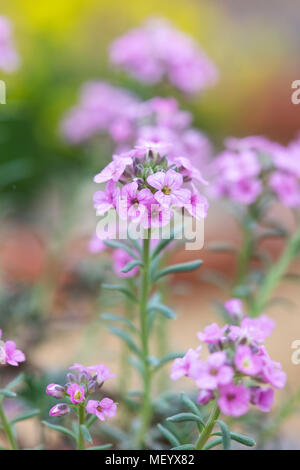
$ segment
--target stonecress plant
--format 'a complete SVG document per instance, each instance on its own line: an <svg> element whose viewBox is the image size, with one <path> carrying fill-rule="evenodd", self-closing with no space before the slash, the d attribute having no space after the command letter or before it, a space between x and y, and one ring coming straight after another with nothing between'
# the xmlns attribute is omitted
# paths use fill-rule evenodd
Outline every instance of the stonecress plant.
<svg viewBox="0 0 300 470"><path fill-rule="evenodd" d="M292 261L300 252L300 229L298 213L300 205L300 140L296 139L286 147L260 136L250 136L240 139L230 138L226 139L226 150L217 156L211 166L211 196L227 201L240 226L242 235L242 245L237 256L237 269L234 281L226 287L232 296L243 298L248 303L249 315L255 317L261 314L266 308L274 290L286 274ZM278 202L289 208L294 215L296 229L291 234L281 221L270 216L270 210ZM261 242L275 237L284 239L285 246L278 260L274 261L266 251L262 249ZM219 243L214 245L212 249L236 252L235 248L226 244ZM255 260L257 265L252 267Z"/></svg>
<svg viewBox="0 0 300 470"><path fill-rule="evenodd" d="M63 417L74 412L77 416L77 425L74 421L73 429L43 421L44 425L66 435L74 440L77 450L84 450L86 441L93 444L90 428L98 418L103 423L106 419L115 417L117 410L117 404L111 399L107 397L101 397L101 388L106 380L115 377L110 371L108 367L103 364L85 367L80 364L76 363L68 369L72 371L66 375L66 383L62 385L52 383L47 386L46 391L47 395L59 400L65 400L51 407L49 412L49 416L54 417ZM89 450L102 450L110 448L112 444L105 444L105 445L89 447Z"/></svg>
<svg viewBox="0 0 300 470"><path fill-rule="evenodd" d="M38 415L39 411L38 409L28 410L10 419L7 416L3 403L5 399L12 399L18 397L14 390L23 382L23 374L21 373L16 376L11 382L4 387L0 389L0 429L5 435L9 443L12 450L18 450L19 448L18 440L16 435L15 424L18 422L26 420ZM26 360L25 355L20 349L17 349L15 342L10 340L4 341L2 339L2 331L0 328L0 368L6 366L17 367ZM7 449L0 447L3 451Z"/></svg>
<svg viewBox="0 0 300 470"><path fill-rule="evenodd" d="M190 413L182 413L169 417L168 421L174 423L188 421L196 423L197 427L196 433L197 437L194 443L180 443L175 435L167 428L160 426L160 430L171 443L174 449L190 449L207 450L221 444L224 449L230 449L232 439L248 446L255 445L254 441L249 437L230 431L227 425L218 418L220 414L236 418L245 415L250 409L251 404L257 407L263 412L269 412L273 403L274 389L280 389L284 387L286 380L286 375L282 370L280 363L273 361L270 357L264 345L264 341L271 333L274 327L274 321L264 314L258 318L241 317L241 312L235 302L230 301L224 305L235 324L228 324L220 327L215 323L207 326L204 331L197 334L200 341L208 346L208 357L202 361L200 357L202 345L195 349L189 349L184 357L175 359L171 373L171 380L177 380L185 376L192 379L199 391L196 401L203 406L210 403L210 411L207 421L204 420L202 410L187 396L183 395L183 401ZM215 431L215 425L220 429Z"/></svg>
<svg viewBox="0 0 300 470"><path fill-rule="evenodd" d="M137 446L141 448L147 447L147 434L154 411L152 399L153 393L153 379L156 372L166 363L179 354L173 353L158 358L151 354L149 343L157 312L169 318L176 317L171 309L162 303L160 296L155 291L156 283L165 276L169 274L194 270L201 266L201 260L166 267L159 270L159 261L168 245L175 239L175 229L169 233L167 237L157 241L155 248L151 249L151 238L163 235L159 231L171 223L174 218L175 212L198 219L205 217L208 207L207 201L198 190L195 184L204 183L201 173L185 158L168 158L165 144L147 142L125 154L114 156L112 162L93 178L96 183L106 183L105 190L97 191L94 196L94 204L98 215L105 215L111 211L118 216L119 227L126 223L126 228L132 224L140 229L139 240L129 234L126 241L108 240L109 234L97 229L98 238L104 238L104 243L129 253L132 258L121 271L127 274L138 267L138 294L123 285L104 285L108 289L120 291L135 303L139 312L138 324L115 317L111 319L125 323L124 329L114 327L109 330L127 343L133 356L131 360L141 377L142 382L141 401L135 405L139 408L139 424L136 431ZM116 238L115 230L109 238Z"/></svg>

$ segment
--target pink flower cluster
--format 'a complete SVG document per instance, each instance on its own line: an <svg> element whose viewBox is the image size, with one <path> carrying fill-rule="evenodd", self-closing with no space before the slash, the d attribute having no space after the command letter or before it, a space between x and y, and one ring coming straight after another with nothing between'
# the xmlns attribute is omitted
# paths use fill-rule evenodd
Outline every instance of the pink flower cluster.
<svg viewBox="0 0 300 470"><path fill-rule="evenodd" d="M189 214L198 219L205 217L208 209L208 202L199 192L194 183L205 183L199 170L192 166L188 159L181 157L169 160L166 156L161 157L158 151L165 151L165 144L147 142L133 150L124 154L113 156L113 160L93 179L97 183L107 182L105 191L97 191L94 195L94 206L99 215L104 215L112 208L116 210L121 220L132 221L146 229L153 227L162 227L169 223L175 210L181 210L186 209Z"/></svg>
<svg viewBox="0 0 300 470"><path fill-rule="evenodd" d="M0 70L5 71L3 72L9 73L13 72L19 67L20 61L19 55L16 52L12 36L12 27L10 22L5 16L0 16Z"/></svg>
<svg viewBox="0 0 300 470"><path fill-rule="evenodd" d="M98 364L94 366L83 367L85 366L76 363L69 368L76 373L67 373L67 383L63 386L51 383L47 386L46 391L47 394L57 399L68 399L71 404L71 406L67 403L60 403L52 407L49 412L49 416L63 416L70 413L72 406L84 406L88 414L96 414L98 418L103 421L116 415L117 405L111 399L106 397L100 400L90 400L89 396L98 392L107 379L115 377L115 375L111 374L109 368L102 364Z"/></svg>
<svg viewBox="0 0 300 470"><path fill-rule="evenodd" d="M300 206L300 138L293 141L286 147L260 136L251 136L240 139L230 138L225 140L226 150L217 156L211 166L213 177L211 196L222 198L226 197L236 202L247 205L254 203L258 198L264 194L276 196L285 206L296 208Z"/></svg>
<svg viewBox="0 0 300 470"><path fill-rule="evenodd" d="M173 27L169 22L161 19L150 19L141 26L133 29L114 41L110 48L110 59L113 64L119 66L138 80L150 84L155 84L166 78L174 86L184 93L196 93L214 85L218 79L218 72L216 66L191 37Z"/></svg>
<svg viewBox="0 0 300 470"><path fill-rule="evenodd" d="M18 366L20 362L24 362L26 359L25 354L20 350L16 348L16 344L14 341L10 341L10 340L5 342L1 340L2 336L2 331L0 328L0 365L5 365Z"/></svg>
<svg viewBox="0 0 300 470"><path fill-rule="evenodd" d="M263 315L255 319L244 317L239 325L226 325L221 328L215 323L206 327L203 332L198 332L198 338L208 345L209 355L206 360L200 360L201 345L196 350L190 349L183 358L179 358L174 361L170 378L175 381L184 376L192 378L199 389L198 402L204 405L216 398L220 409L224 414L238 417L247 413L251 404L256 405L261 411L268 412L272 406L274 395L274 389L279 389L284 387L286 380L286 374L282 371L280 363L272 361L263 343L270 334L274 327L274 321ZM226 307L236 312L237 304L231 303Z"/></svg>

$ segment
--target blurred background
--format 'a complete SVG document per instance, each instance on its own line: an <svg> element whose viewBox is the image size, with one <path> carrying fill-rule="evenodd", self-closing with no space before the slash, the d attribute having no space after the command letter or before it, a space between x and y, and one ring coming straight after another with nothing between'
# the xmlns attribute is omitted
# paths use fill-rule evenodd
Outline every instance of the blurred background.
<svg viewBox="0 0 300 470"><path fill-rule="evenodd" d="M5 81L7 90L6 105L0 105L0 268L1 272L0 325L7 337L16 338L28 357L24 367L28 373L27 385L24 390L24 400L39 402L46 416L48 403L43 391L48 376L66 368L75 361L86 363L107 362L115 373L118 369L119 342L111 338L98 315L112 306L118 309L117 300L106 297L101 290L101 283L112 277L109 253L94 255L88 251L88 242L95 229L96 221L92 200L94 190L93 177L110 158L108 145L69 146L62 137L58 128L62 117L77 101L80 86L88 80L105 80L135 92L142 99L158 96L176 95L181 107L194 113L194 126L204 130L218 151L225 137L261 134L283 143L292 139L300 128L300 106L291 104L291 83L299 78L300 62L299 50L300 6L298 0L275 0L244 2L236 0L154 0L150 2L110 0L2 0L0 14L9 17L13 24L15 44L22 61L19 70L13 74L0 73L0 79ZM156 16L171 20L176 27L190 34L216 63L220 72L219 84L196 97L189 98L159 85L151 87L139 83L112 68L108 60L108 47L112 40L149 17ZM194 332L217 318L213 300L226 300L223 291L204 282L198 273L172 279L171 291L175 293L170 302L177 306L178 319L171 325L170 343L179 351L197 345ZM271 313L278 325L268 344L271 356L281 361L288 376L287 390L297 391L300 367L291 363L291 342L300 338L299 308L300 309L299 285L288 284L280 286L278 295L287 297L294 305L275 306ZM221 228L223 239L232 240L238 245L240 235L233 221L216 206L211 209L205 224L206 242L218 239ZM207 269L214 269L230 276L234 270L234 260L230 254L210 253L205 247L200 254ZM299 448L300 417L293 414L282 427L278 446ZM40 431L33 421L31 433L23 432L24 446L38 444ZM281 243L275 241L268 247L275 256L281 250ZM290 214L281 207L279 215L289 225L291 221ZM181 252L175 255L179 259L188 259L199 254ZM50 447L56 445L55 436L50 433ZM288 391L284 390L277 394L283 401Z"/></svg>

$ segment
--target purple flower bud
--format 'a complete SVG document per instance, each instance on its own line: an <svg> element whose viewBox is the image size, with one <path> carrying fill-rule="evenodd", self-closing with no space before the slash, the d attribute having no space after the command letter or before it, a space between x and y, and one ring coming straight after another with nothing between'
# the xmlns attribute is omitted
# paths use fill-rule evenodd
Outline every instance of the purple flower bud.
<svg viewBox="0 0 300 470"><path fill-rule="evenodd" d="M64 397L65 395L65 391L63 386L56 384L49 384L46 389L47 396L48 395L52 396L55 398L59 399Z"/></svg>
<svg viewBox="0 0 300 470"><path fill-rule="evenodd" d="M87 386L89 394L90 393L94 393L99 387L97 381L92 379L88 382L88 386Z"/></svg>
<svg viewBox="0 0 300 470"><path fill-rule="evenodd" d="M49 412L49 416L63 416L69 413L70 413L71 410L67 404L63 403L59 404L58 404L51 408Z"/></svg>
<svg viewBox="0 0 300 470"><path fill-rule="evenodd" d="M77 379L75 375L71 373L68 373L67 376L67 382L70 383L76 383L77 381Z"/></svg>

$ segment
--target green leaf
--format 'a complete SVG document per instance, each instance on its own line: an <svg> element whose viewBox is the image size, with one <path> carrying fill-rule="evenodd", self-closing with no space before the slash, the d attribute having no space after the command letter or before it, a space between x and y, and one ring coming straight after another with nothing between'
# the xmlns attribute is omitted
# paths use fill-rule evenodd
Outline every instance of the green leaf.
<svg viewBox="0 0 300 470"><path fill-rule="evenodd" d="M217 438L213 439L206 444L203 448L203 450L208 450L221 444L223 441L222 437Z"/></svg>
<svg viewBox="0 0 300 470"><path fill-rule="evenodd" d="M178 447L174 447L170 450L196 450L196 447L192 444L183 444L185 445L176 446Z"/></svg>
<svg viewBox="0 0 300 470"><path fill-rule="evenodd" d="M176 436L170 431L166 428L160 424L157 425L157 426L165 438L170 442L172 446L176 446L174 447L180 446L180 443Z"/></svg>
<svg viewBox="0 0 300 470"><path fill-rule="evenodd" d="M199 260L189 262L173 265L159 271L154 280L155 281L156 281L162 277L167 275L176 273L189 272L197 269L201 266L203 262Z"/></svg>
<svg viewBox="0 0 300 470"><path fill-rule="evenodd" d="M55 425L50 423L46 421L42 421L42 424L51 429L55 430L68 436L72 438L76 441L76 435L70 430L64 427L59 425Z"/></svg>
<svg viewBox="0 0 300 470"><path fill-rule="evenodd" d="M144 375L144 366L142 362L140 360L133 357L130 357L128 360L129 363L134 367L135 367L138 372L141 376L142 378Z"/></svg>
<svg viewBox="0 0 300 470"><path fill-rule="evenodd" d="M172 228L170 235L171 236L167 239L162 239L159 243L155 248L152 253L151 258L153 259L157 257L168 245L170 243L174 240L176 232Z"/></svg>
<svg viewBox="0 0 300 470"><path fill-rule="evenodd" d="M193 413L197 415L201 418L202 418L201 414L196 404L183 392L182 391L181 396L182 400L186 407Z"/></svg>
<svg viewBox="0 0 300 470"><path fill-rule="evenodd" d="M124 273L128 273L129 272L133 269L138 266L143 266L143 263L141 261L137 260L133 260L133 261L128 262L125 266L120 272Z"/></svg>
<svg viewBox="0 0 300 470"><path fill-rule="evenodd" d="M181 352L172 352L174 353L169 353L159 359L159 363L158 364L155 368L154 372L155 372L160 369L163 365L177 358L181 358L184 357L185 353Z"/></svg>
<svg viewBox="0 0 300 470"><path fill-rule="evenodd" d="M247 436L240 434L232 432L230 433L231 439L242 444L249 447L252 447L256 445L256 442L251 438ZM212 434L214 436L222 436L222 433L218 431Z"/></svg>
<svg viewBox="0 0 300 470"><path fill-rule="evenodd" d="M11 424L33 418L34 417L39 415L40 414L40 410L38 409L34 409L23 413L18 416L14 418L10 421Z"/></svg>
<svg viewBox="0 0 300 470"><path fill-rule="evenodd" d="M181 413L177 414L167 418L167 421L174 422L180 422L191 421L199 423L202 425L206 425L205 424L202 419L198 414L190 413Z"/></svg>
<svg viewBox="0 0 300 470"><path fill-rule="evenodd" d="M116 327L110 327L109 330L111 333L119 337L125 341L128 346L131 350L132 352L139 356L141 356L141 352L140 351L133 340L128 332L124 330L120 329Z"/></svg>
<svg viewBox="0 0 300 470"><path fill-rule="evenodd" d="M120 315L115 314L111 313L106 313L106 312L102 314L101 313L101 318L104 320L122 323L129 327L132 331L136 332L137 330L136 328L131 321L127 319L127 318Z"/></svg>
<svg viewBox="0 0 300 470"><path fill-rule="evenodd" d="M176 318L176 314L174 313L172 309L160 303L151 303L151 304L148 308L148 312L155 311L157 311L167 318L170 319L174 319Z"/></svg>
<svg viewBox="0 0 300 470"><path fill-rule="evenodd" d="M18 395L16 393L12 392L7 389L0 389L0 395L1 395L6 398L14 398Z"/></svg>
<svg viewBox="0 0 300 470"><path fill-rule="evenodd" d="M11 390L13 389L18 385L24 380L24 373L21 373L6 386L6 390L12 391Z"/></svg>
<svg viewBox="0 0 300 470"><path fill-rule="evenodd" d="M95 421L97 421L97 419L98 419L96 415L94 414L95 415L91 415L89 419L87 420L86 425L87 428L90 428Z"/></svg>
<svg viewBox="0 0 300 470"><path fill-rule="evenodd" d="M98 446L90 447L85 450L93 450L91 451L98 450L106 450L111 448L112 446L112 444L104 444L106 445Z"/></svg>
<svg viewBox="0 0 300 470"><path fill-rule="evenodd" d="M124 285L116 285L106 284L102 284L102 287L109 290L116 290L122 293L126 296L132 301L136 303L138 302L137 300L131 291L123 286Z"/></svg>
<svg viewBox="0 0 300 470"><path fill-rule="evenodd" d="M110 240L105 240L104 243L105 244L110 247L113 248L117 249L121 249L125 251L133 258L137 259L137 255L136 254L129 246L122 242Z"/></svg>
<svg viewBox="0 0 300 470"><path fill-rule="evenodd" d="M81 423L80 428L81 432L83 437L85 441L92 443L93 442L92 439L91 435L86 425L82 424Z"/></svg>
<svg viewBox="0 0 300 470"><path fill-rule="evenodd" d="M223 446L224 450L230 450L231 444L231 434L228 427L223 421L219 420L217 420L217 422L219 425L221 429Z"/></svg>

